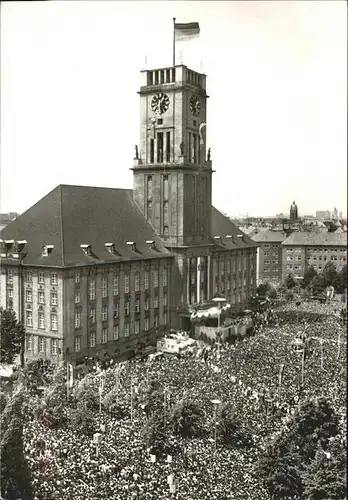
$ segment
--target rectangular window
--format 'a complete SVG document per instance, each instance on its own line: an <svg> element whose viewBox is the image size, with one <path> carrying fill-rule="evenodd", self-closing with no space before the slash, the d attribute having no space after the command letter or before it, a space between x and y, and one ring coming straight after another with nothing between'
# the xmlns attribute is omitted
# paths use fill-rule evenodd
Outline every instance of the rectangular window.
<svg viewBox="0 0 348 500"><path fill-rule="evenodd" d="M13 298L13 288L8 288L7 290L7 294L8 298Z"/></svg>
<svg viewBox="0 0 348 500"><path fill-rule="evenodd" d="M191 285L194 285L196 281L196 274L197 273L193 272L191 274ZM218 278L217 276L216 278Z"/></svg>
<svg viewBox="0 0 348 500"><path fill-rule="evenodd" d="M153 304L154 308L158 308L158 296L155 296L154 299Z"/></svg>
<svg viewBox="0 0 348 500"><path fill-rule="evenodd" d="M45 323L44 312L41 312L41 310L38 314L38 326L40 329L44 329L45 327Z"/></svg>
<svg viewBox="0 0 348 500"><path fill-rule="evenodd" d="M95 308L91 308L90 311L90 323L95 323L96 321L96 310Z"/></svg>
<svg viewBox="0 0 348 500"><path fill-rule="evenodd" d="M103 328L102 331L102 343L107 343L108 339L108 330L107 328Z"/></svg>
<svg viewBox="0 0 348 500"><path fill-rule="evenodd" d="M150 298L146 297L144 303L144 307L145 311L149 310L149 299Z"/></svg>
<svg viewBox="0 0 348 500"><path fill-rule="evenodd" d="M157 135L157 163L163 163L163 132L158 132Z"/></svg>
<svg viewBox="0 0 348 500"><path fill-rule="evenodd" d="M57 355L58 353L58 340L56 339L52 339L52 355Z"/></svg>
<svg viewBox="0 0 348 500"><path fill-rule="evenodd" d="M190 131L188 135L189 137L188 144L189 162L190 163L192 163L192 134Z"/></svg>
<svg viewBox="0 0 348 500"><path fill-rule="evenodd" d="M94 278L90 278L89 283L89 300L95 300L95 280Z"/></svg>
<svg viewBox="0 0 348 500"><path fill-rule="evenodd" d="M31 303L32 301L32 290L26 290L26 302L27 302Z"/></svg>
<svg viewBox="0 0 348 500"><path fill-rule="evenodd" d="M167 315L166 311L163 315L163 322L166 326L167 322Z"/></svg>
<svg viewBox="0 0 348 500"><path fill-rule="evenodd" d="M80 352L81 350L81 338L82 337L79 336L75 337L75 342L74 340L75 346L75 352Z"/></svg>
<svg viewBox="0 0 348 500"><path fill-rule="evenodd" d="M57 273L51 273L51 285L57 285L58 281Z"/></svg>
<svg viewBox="0 0 348 500"><path fill-rule="evenodd" d="M140 331L140 322L141 321L137 320L135 322L135 334L138 334Z"/></svg>
<svg viewBox="0 0 348 500"><path fill-rule="evenodd" d="M103 277L102 280L102 298L106 298L108 295L108 282L106 277Z"/></svg>
<svg viewBox="0 0 348 500"><path fill-rule="evenodd" d="M31 335L27 335L26 338L26 350L31 351L33 347L33 336Z"/></svg>
<svg viewBox="0 0 348 500"><path fill-rule="evenodd" d="M129 275L125 275L124 278L124 293L129 293Z"/></svg>
<svg viewBox="0 0 348 500"><path fill-rule="evenodd" d="M113 340L118 340L119 336L119 327L118 325L114 325L113 328Z"/></svg>
<svg viewBox="0 0 348 500"><path fill-rule="evenodd" d="M43 337L39 337L38 347L39 353L44 353L45 349L45 338Z"/></svg>
<svg viewBox="0 0 348 500"><path fill-rule="evenodd" d="M57 292L51 292L51 305L53 306L57 306Z"/></svg>
<svg viewBox="0 0 348 500"><path fill-rule="evenodd" d="M115 296L119 294L119 278L118 276L114 276L113 279L113 295Z"/></svg>
<svg viewBox="0 0 348 500"><path fill-rule="evenodd" d="M39 291L38 294L38 303L40 304L44 304L45 302L45 295L44 291Z"/></svg>
<svg viewBox="0 0 348 500"><path fill-rule="evenodd" d="M51 330L56 331L58 330L58 326L57 315L56 313L52 313L51 316Z"/></svg>
<svg viewBox="0 0 348 500"><path fill-rule="evenodd" d="M28 310L26 312L26 325L27 327L31 327L33 326L32 317L32 311Z"/></svg>
<svg viewBox="0 0 348 500"><path fill-rule="evenodd" d="M45 278L44 272L39 272L38 275L38 283L40 284L44 284L45 280L44 278Z"/></svg>
<svg viewBox="0 0 348 500"><path fill-rule="evenodd" d="M147 215L148 219L152 219L152 201L148 201L147 204Z"/></svg>
<svg viewBox="0 0 348 500"><path fill-rule="evenodd" d="M150 140L150 163L154 164L154 140L152 137Z"/></svg>
<svg viewBox="0 0 348 500"><path fill-rule="evenodd" d="M94 332L90 332L89 335L89 347L93 348L94 346L95 348L96 342L96 333Z"/></svg>
<svg viewBox="0 0 348 500"><path fill-rule="evenodd" d="M138 299L136 299L135 304L135 312L138 313L140 312L140 300Z"/></svg>
<svg viewBox="0 0 348 500"><path fill-rule="evenodd" d="M81 298L80 295L80 291L78 290L76 290L74 296L74 300L75 304L81 303L80 302Z"/></svg>
<svg viewBox="0 0 348 500"><path fill-rule="evenodd" d="M163 271L163 286L167 286L168 282L168 272L167 268L164 268Z"/></svg>
<svg viewBox="0 0 348 500"><path fill-rule="evenodd" d="M144 330L147 331L149 330L149 318L145 318L144 326Z"/></svg>
<svg viewBox="0 0 348 500"><path fill-rule="evenodd" d="M158 287L158 272L157 270L153 270L153 284L154 288Z"/></svg>
<svg viewBox="0 0 348 500"><path fill-rule="evenodd" d="M163 204L163 221L164 225L168 226L169 222L169 205L168 201L164 201Z"/></svg>
<svg viewBox="0 0 348 500"><path fill-rule="evenodd" d="M158 315L155 315L154 318L154 327L158 327L159 321Z"/></svg>
<svg viewBox="0 0 348 500"><path fill-rule="evenodd" d="M75 282L76 284L80 283L80 272L78 271L76 272L75 273Z"/></svg>
<svg viewBox="0 0 348 500"><path fill-rule="evenodd" d="M198 138L197 134L193 134L193 163L195 163L196 164L198 160Z"/></svg>
<svg viewBox="0 0 348 500"><path fill-rule="evenodd" d="M166 306L167 306L167 295L166 291L163 295L163 305Z"/></svg>
<svg viewBox="0 0 348 500"><path fill-rule="evenodd" d="M75 328L80 328L81 326L81 312L79 311L75 311Z"/></svg>
<svg viewBox="0 0 348 500"><path fill-rule="evenodd" d="M166 132L166 162L170 163L170 132Z"/></svg>
<svg viewBox="0 0 348 500"><path fill-rule="evenodd" d="M129 336L129 323L125 323L124 326L124 336L127 337Z"/></svg>
<svg viewBox="0 0 348 500"><path fill-rule="evenodd" d="M147 289L149 288L149 272L147 271L145 271L144 276L144 288Z"/></svg>
<svg viewBox="0 0 348 500"><path fill-rule="evenodd" d="M8 283L12 283L13 281L13 270L11 269L7 269L7 281Z"/></svg>
<svg viewBox="0 0 348 500"><path fill-rule="evenodd" d="M124 312L125 316L129 315L130 310L130 306L129 301L126 301L124 307Z"/></svg>
<svg viewBox="0 0 348 500"><path fill-rule="evenodd" d="M108 308L107 306L103 306L102 309L102 321L107 321L108 317Z"/></svg>
<svg viewBox="0 0 348 500"><path fill-rule="evenodd" d="M163 178L163 199L164 201L168 201L169 199L169 188L168 179L169 181L168 175L164 175Z"/></svg>
<svg viewBox="0 0 348 500"><path fill-rule="evenodd" d="M150 176L147 176L147 199L150 200L152 199L152 176L148 175Z"/></svg>
<svg viewBox="0 0 348 500"><path fill-rule="evenodd" d="M137 272L135 275L135 281L134 288L136 292L140 290L140 274Z"/></svg>
<svg viewBox="0 0 348 500"><path fill-rule="evenodd" d="M31 271L27 271L26 276L26 280L28 283L32 283L32 276L33 276Z"/></svg>
<svg viewBox="0 0 348 500"><path fill-rule="evenodd" d="M114 303L114 319L117 319L119 316L119 303Z"/></svg>

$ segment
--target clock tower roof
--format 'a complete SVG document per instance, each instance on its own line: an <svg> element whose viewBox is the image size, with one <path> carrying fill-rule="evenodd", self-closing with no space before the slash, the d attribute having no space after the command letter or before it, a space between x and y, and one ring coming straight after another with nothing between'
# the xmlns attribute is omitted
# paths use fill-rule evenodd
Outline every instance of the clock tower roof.
<svg viewBox="0 0 348 500"><path fill-rule="evenodd" d="M184 65L177 65L174 67L166 67L154 69L141 70L141 82L140 93L154 92L159 89L169 88L168 89L181 87L184 86L188 86L203 94L206 92L206 75L203 73L199 73L190 69Z"/></svg>

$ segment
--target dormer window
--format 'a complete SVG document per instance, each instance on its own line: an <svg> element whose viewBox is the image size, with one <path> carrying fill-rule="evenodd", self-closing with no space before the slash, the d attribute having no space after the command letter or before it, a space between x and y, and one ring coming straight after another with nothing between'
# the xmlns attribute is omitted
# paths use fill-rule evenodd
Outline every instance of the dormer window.
<svg viewBox="0 0 348 500"><path fill-rule="evenodd" d="M81 244L80 247L87 256L92 256L92 249L90 244Z"/></svg>
<svg viewBox="0 0 348 500"><path fill-rule="evenodd" d="M155 241L153 240L147 240L146 242L151 250L156 250Z"/></svg>
<svg viewBox="0 0 348 500"><path fill-rule="evenodd" d="M14 244L14 240L5 240L4 243L5 248L5 252L8 253L11 248Z"/></svg>
<svg viewBox="0 0 348 500"><path fill-rule="evenodd" d="M214 236L214 239L218 241L222 240L221 239L221 236Z"/></svg>
<svg viewBox="0 0 348 500"><path fill-rule="evenodd" d="M105 243L105 246L108 251L112 254L115 255L119 255L117 251L116 252L115 244L113 243Z"/></svg>
<svg viewBox="0 0 348 500"><path fill-rule="evenodd" d="M27 243L27 241L25 240L20 240L15 242L15 248L16 252L20 253L23 249Z"/></svg>
<svg viewBox="0 0 348 500"><path fill-rule="evenodd" d="M231 240L232 239L232 235L226 235L226 239Z"/></svg>
<svg viewBox="0 0 348 500"><path fill-rule="evenodd" d="M137 252L136 245L137 244L133 241L128 241L126 242L127 244L133 252Z"/></svg>
<svg viewBox="0 0 348 500"><path fill-rule="evenodd" d="M54 245L44 245L42 248L42 256L43 256L47 257L52 251L54 247Z"/></svg>

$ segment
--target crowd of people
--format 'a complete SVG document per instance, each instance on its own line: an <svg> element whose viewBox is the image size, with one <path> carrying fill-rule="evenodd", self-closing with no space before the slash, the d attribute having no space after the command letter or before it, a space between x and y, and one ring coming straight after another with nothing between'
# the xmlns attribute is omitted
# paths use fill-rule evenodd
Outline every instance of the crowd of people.
<svg viewBox="0 0 348 500"><path fill-rule="evenodd" d="M37 419L27 421L25 429L25 452L33 474L37 500L57 499L62 500L129 499L158 500L172 498L183 500L228 500L267 500L269 495L254 472L254 465L264 449L266 441L286 425L302 398L321 396L326 397L340 416L343 430L346 424L346 336L340 324L340 308L336 303L324 304L303 302L297 305L287 304L260 316L253 335L242 341L222 344L221 348L200 344L195 352L182 357L163 357L154 362L135 360L111 365L102 371L98 367L86 377L89 384L102 388L102 398L116 388L119 403L124 409L124 416L116 418L102 408L96 419L95 438L67 428L50 429ZM252 438L251 446L242 449L224 446L215 440L214 431L208 437L191 439L172 436L179 452L166 456L157 456L144 446L142 432L147 417L144 411L144 395L149 383L155 378L163 390L164 411L169 413L174 404L184 399L194 402L203 410L207 422L213 429L219 416L219 409L226 403L230 403L247 426ZM305 331L307 337L312 339L310 351L304 363L301 355L292 348L294 339ZM100 386L100 376L106 381Z"/></svg>

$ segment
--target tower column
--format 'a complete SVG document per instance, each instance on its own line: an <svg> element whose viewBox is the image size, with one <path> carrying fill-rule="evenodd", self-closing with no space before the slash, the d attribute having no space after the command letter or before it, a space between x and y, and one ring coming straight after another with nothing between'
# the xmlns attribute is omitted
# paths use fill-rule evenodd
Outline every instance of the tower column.
<svg viewBox="0 0 348 500"><path fill-rule="evenodd" d="M187 301L186 299L187 304L190 304L190 258L187 258L187 267L186 271L187 285Z"/></svg>
<svg viewBox="0 0 348 500"><path fill-rule="evenodd" d="M200 288L201 284L200 282L201 272L200 267L201 261L201 257L198 257L197 260L197 270L196 274L197 288L197 295L196 299L197 303L200 303Z"/></svg>
<svg viewBox="0 0 348 500"><path fill-rule="evenodd" d="M208 302L210 299L210 274L211 262L211 258L210 254L207 258L207 295L206 297Z"/></svg>

